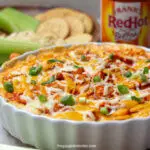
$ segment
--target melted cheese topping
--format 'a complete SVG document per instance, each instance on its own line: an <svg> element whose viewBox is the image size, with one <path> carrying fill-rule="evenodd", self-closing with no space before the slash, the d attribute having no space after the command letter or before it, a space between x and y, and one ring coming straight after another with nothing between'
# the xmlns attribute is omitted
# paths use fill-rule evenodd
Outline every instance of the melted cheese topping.
<svg viewBox="0 0 150 150"><path fill-rule="evenodd" d="M147 60L149 59L147 53L143 50L133 46L113 45L109 45L105 44L100 46L93 45L81 46L83 45L66 48L62 48L62 47L51 50L42 51L35 56L33 55L28 56L25 60L17 61L12 67L6 66L0 76L0 95L7 99L7 101L15 105L20 108L20 104L22 109L36 114L49 116L53 118L68 119L82 121L82 120L93 121L116 120L122 120L135 117L142 116L140 112L142 109L143 117L146 117L143 109L147 110L146 104L149 106L150 96L150 71L143 72L145 68L150 68L150 64ZM67 95L71 95L74 100L74 104L65 104L60 100ZM42 66L42 70L33 76L29 73L32 67L37 67ZM9 92L4 85L7 81L12 84L14 90L13 92ZM43 95L47 100L43 102L39 100L39 95ZM81 96L84 101L79 101ZM121 84L121 90L117 87ZM128 76L127 72L132 73ZM50 81L53 76L54 80ZM54 61L48 61L50 60L56 60ZM138 105L140 105L139 110Z"/></svg>

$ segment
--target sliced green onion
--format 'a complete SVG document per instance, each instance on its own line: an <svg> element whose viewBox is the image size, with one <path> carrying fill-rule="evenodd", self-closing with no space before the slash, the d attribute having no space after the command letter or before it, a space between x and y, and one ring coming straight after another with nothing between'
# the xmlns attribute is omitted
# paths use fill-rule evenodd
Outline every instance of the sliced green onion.
<svg viewBox="0 0 150 150"><path fill-rule="evenodd" d="M76 65L74 65L74 68L80 69L78 68L83 68L83 67Z"/></svg>
<svg viewBox="0 0 150 150"><path fill-rule="evenodd" d="M75 104L75 101L72 95L68 95L63 97L60 99L60 102L65 105L72 106Z"/></svg>
<svg viewBox="0 0 150 150"><path fill-rule="evenodd" d="M34 67L30 68L29 73L29 75L33 76L37 76L42 70L42 66L37 66L39 67Z"/></svg>
<svg viewBox="0 0 150 150"><path fill-rule="evenodd" d="M149 68L147 67L145 67L143 71L143 74L148 74L149 72Z"/></svg>
<svg viewBox="0 0 150 150"><path fill-rule="evenodd" d="M150 62L150 59L146 60L147 64L148 63Z"/></svg>
<svg viewBox="0 0 150 150"><path fill-rule="evenodd" d="M65 63L63 61L56 59L52 59L48 60L48 63L57 63L55 62Z"/></svg>
<svg viewBox="0 0 150 150"><path fill-rule="evenodd" d="M131 96L131 99L137 101L137 102L141 102L141 98L139 98L135 96Z"/></svg>
<svg viewBox="0 0 150 150"><path fill-rule="evenodd" d="M12 93L14 92L13 84L10 82L4 82L3 87L4 85L4 88L7 92Z"/></svg>
<svg viewBox="0 0 150 150"><path fill-rule="evenodd" d="M55 76L52 76L49 80L42 83L40 84L45 85L50 84L56 80Z"/></svg>
<svg viewBox="0 0 150 150"><path fill-rule="evenodd" d="M31 80L31 83L32 85L36 85L37 83L35 80Z"/></svg>
<svg viewBox="0 0 150 150"><path fill-rule="evenodd" d="M82 61L86 61L87 59L85 55L82 55L81 58Z"/></svg>
<svg viewBox="0 0 150 150"><path fill-rule="evenodd" d="M110 54L109 57L109 59L113 60L114 58L114 54Z"/></svg>
<svg viewBox="0 0 150 150"><path fill-rule="evenodd" d="M13 40L0 38L0 54L10 54L14 52L23 53L27 51L34 50L40 48L40 44L32 42L25 41Z"/></svg>
<svg viewBox="0 0 150 150"><path fill-rule="evenodd" d="M86 101L86 97L80 97L79 100L80 103L85 103Z"/></svg>
<svg viewBox="0 0 150 150"><path fill-rule="evenodd" d="M140 76L141 78L142 83L143 82L147 82L147 78L145 74L141 74Z"/></svg>
<svg viewBox="0 0 150 150"><path fill-rule="evenodd" d="M96 76L93 78L93 82L96 83L101 81L101 78L99 76Z"/></svg>
<svg viewBox="0 0 150 150"><path fill-rule="evenodd" d="M128 87L124 85L118 85L117 87L120 94L128 94L129 92Z"/></svg>
<svg viewBox="0 0 150 150"><path fill-rule="evenodd" d="M107 108L108 107L101 107L100 110L100 114L101 112L104 116L105 115L109 114L109 112Z"/></svg>
<svg viewBox="0 0 150 150"><path fill-rule="evenodd" d="M38 98L41 103L43 103L47 102L47 97L46 96L41 94L42 95L38 95Z"/></svg>
<svg viewBox="0 0 150 150"><path fill-rule="evenodd" d="M124 76L128 78L130 78L132 75L133 74L129 71L125 73Z"/></svg>

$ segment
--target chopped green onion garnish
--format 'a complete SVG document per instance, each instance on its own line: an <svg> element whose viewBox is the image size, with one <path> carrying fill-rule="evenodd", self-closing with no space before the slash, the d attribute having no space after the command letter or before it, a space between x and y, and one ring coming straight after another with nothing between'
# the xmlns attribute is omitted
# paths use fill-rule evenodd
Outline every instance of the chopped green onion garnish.
<svg viewBox="0 0 150 150"><path fill-rule="evenodd" d="M110 54L109 57L109 59L113 60L114 58L114 54Z"/></svg>
<svg viewBox="0 0 150 150"><path fill-rule="evenodd" d="M86 97L80 97L79 100L80 103L85 103L86 101Z"/></svg>
<svg viewBox="0 0 150 150"><path fill-rule="evenodd" d="M87 59L85 55L82 55L81 58L82 61L86 61L86 59Z"/></svg>
<svg viewBox="0 0 150 150"><path fill-rule="evenodd" d="M99 76L95 76L93 79L94 84L95 83L98 82L102 81L101 80Z"/></svg>
<svg viewBox="0 0 150 150"><path fill-rule="evenodd" d="M41 103L43 103L47 102L47 97L46 96L41 94L42 95L38 95L38 98Z"/></svg>
<svg viewBox="0 0 150 150"><path fill-rule="evenodd" d="M36 85L37 84L35 80L31 80L31 84L34 85Z"/></svg>
<svg viewBox="0 0 150 150"><path fill-rule="evenodd" d="M121 93L119 94L128 94L129 92L128 87L124 85L118 85L117 87L119 92Z"/></svg>
<svg viewBox="0 0 150 150"><path fill-rule="evenodd" d="M147 79L146 75L142 74L140 75L141 79L142 82L147 82Z"/></svg>
<svg viewBox="0 0 150 150"><path fill-rule="evenodd" d="M76 69L83 68L81 66L75 65L74 64L74 68L78 68Z"/></svg>
<svg viewBox="0 0 150 150"><path fill-rule="evenodd" d="M109 112L107 108L105 107L101 107L100 110L100 114L101 112L104 116L105 115L109 114Z"/></svg>
<svg viewBox="0 0 150 150"><path fill-rule="evenodd" d="M149 59L145 62L149 63L150 61L150 59Z"/></svg>
<svg viewBox="0 0 150 150"><path fill-rule="evenodd" d="M49 80L42 83L41 84L43 85L50 84L56 80L55 76L52 76Z"/></svg>
<svg viewBox="0 0 150 150"><path fill-rule="evenodd" d="M131 96L131 99L136 101L138 102L142 101L140 100L142 99L135 96Z"/></svg>
<svg viewBox="0 0 150 150"><path fill-rule="evenodd" d="M4 88L7 92L12 93L14 92L13 84L10 82L4 82L3 87L4 85Z"/></svg>
<svg viewBox="0 0 150 150"><path fill-rule="evenodd" d="M125 73L124 76L128 78L130 78L132 75L133 74L129 71Z"/></svg>
<svg viewBox="0 0 150 150"><path fill-rule="evenodd" d="M41 71L42 70L42 66L37 66L39 67L34 67L30 68L29 73L29 75L33 76L37 76Z"/></svg>
<svg viewBox="0 0 150 150"><path fill-rule="evenodd" d="M143 71L143 74L148 74L149 72L149 68L147 67L145 67Z"/></svg>
<svg viewBox="0 0 150 150"><path fill-rule="evenodd" d="M58 62L61 63L65 63L63 61L56 59L50 59L49 61L48 59L48 63L54 63Z"/></svg>
<svg viewBox="0 0 150 150"><path fill-rule="evenodd" d="M60 102L65 105L71 106L75 104L75 101L72 95L68 95L63 97L60 99Z"/></svg>

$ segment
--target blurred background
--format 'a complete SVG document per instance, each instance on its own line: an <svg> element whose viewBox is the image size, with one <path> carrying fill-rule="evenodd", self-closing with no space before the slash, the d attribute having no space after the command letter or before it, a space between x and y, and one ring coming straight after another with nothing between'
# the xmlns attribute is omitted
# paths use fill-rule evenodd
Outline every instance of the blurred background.
<svg viewBox="0 0 150 150"><path fill-rule="evenodd" d="M48 8L53 6L56 7L54 6L70 7L82 10L83 11L87 12L91 15L98 18L99 17L100 5L100 0L0 0L0 6L15 6L13 5L17 6L21 6L19 5L24 6L22 5L27 6L39 6L46 7Z"/></svg>

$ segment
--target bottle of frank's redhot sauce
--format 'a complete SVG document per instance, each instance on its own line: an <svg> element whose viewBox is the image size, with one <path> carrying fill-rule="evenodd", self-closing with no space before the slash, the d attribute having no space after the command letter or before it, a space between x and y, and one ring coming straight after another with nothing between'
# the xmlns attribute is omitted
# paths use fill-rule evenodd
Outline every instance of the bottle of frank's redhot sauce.
<svg viewBox="0 0 150 150"><path fill-rule="evenodd" d="M101 41L106 42L113 42L126 43L140 45L150 47L150 0L101 0Z"/></svg>

